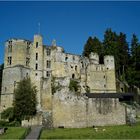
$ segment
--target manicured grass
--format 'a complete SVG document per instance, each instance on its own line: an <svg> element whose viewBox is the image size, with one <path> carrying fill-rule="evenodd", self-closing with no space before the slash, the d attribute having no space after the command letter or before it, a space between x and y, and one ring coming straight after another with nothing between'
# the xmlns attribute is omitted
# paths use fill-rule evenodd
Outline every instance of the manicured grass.
<svg viewBox="0 0 140 140"><path fill-rule="evenodd" d="M0 134L0 139L24 139L28 133L29 132L29 128L17 127L8 127L8 130L5 132L7 133L5 133L1 135Z"/></svg>
<svg viewBox="0 0 140 140"><path fill-rule="evenodd" d="M41 134L40 139L140 139L140 125L136 124L138 125L132 126L125 126L127 125L119 126L112 126L102 127L98 127L98 131L96 132L94 128L86 128L68 129L61 129L59 128L51 130L44 129ZM105 131L102 130L105 129Z"/></svg>

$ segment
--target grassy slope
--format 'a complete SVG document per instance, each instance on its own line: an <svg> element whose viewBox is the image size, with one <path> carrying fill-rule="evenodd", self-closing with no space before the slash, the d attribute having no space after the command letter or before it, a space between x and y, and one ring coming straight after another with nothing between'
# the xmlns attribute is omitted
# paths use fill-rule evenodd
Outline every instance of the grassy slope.
<svg viewBox="0 0 140 140"><path fill-rule="evenodd" d="M95 130L96 129L90 128L72 129L61 129L47 130L43 130L40 138L43 139L73 139L94 139L98 138L103 139L135 139L140 139L140 125L135 125L137 126L114 126L102 127L98 127L99 129L97 133ZM104 127L107 130L103 131Z"/></svg>
<svg viewBox="0 0 140 140"><path fill-rule="evenodd" d="M0 134L0 139L19 139L24 138L25 133L27 133L28 128L16 127L8 127L8 130L5 132L7 133L5 133L1 135Z"/></svg>

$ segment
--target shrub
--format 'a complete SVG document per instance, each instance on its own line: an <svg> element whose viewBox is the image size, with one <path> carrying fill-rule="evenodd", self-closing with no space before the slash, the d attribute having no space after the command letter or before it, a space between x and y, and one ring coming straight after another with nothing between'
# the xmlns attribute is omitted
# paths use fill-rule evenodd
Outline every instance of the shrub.
<svg viewBox="0 0 140 140"><path fill-rule="evenodd" d="M52 77L51 86L52 90L52 94L53 94L57 91L60 91L62 87L59 82L57 85L55 82L55 77Z"/></svg>
<svg viewBox="0 0 140 140"><path fill-rule="evenodd" d="M87 85L85 89L87 93L90 93L90 87L88 86Z"/></svg>
<svg viewBox="0 0 140 140"><path fill-rule="evenodd" d="M0 123L0 127L4 127L7 126L5 127L11 126L9 127L14 126L15 127L20 126L20 122L16 121L14 121L10 122L1 120Z"/></svg>
<svg viewBox="0 0 140 140"><path fill-rule="evenodd" d="M72 79L71 78L69 85L69 90L71 91L78 92L79 86L78 82Z"/></svg>
<svg viewBox="0 0 140 140"><path fill-rule="evenodd" d="M9 121L14 119L14 108L12 107L10 107L8 108L1 113L1 118L4 119L8 119Z"/></svg>
<svg viewBox="0 0 140 140"><path fill-rule="evenodd" d="M9 122L1 120L0 123L0 127L7 126L8 126L8 124Z"/></svg>
<svg viewBox="0 0 140 140"><path fill-rule="evenodd" d="M17 127L21 125L19 121L14 121L10 122L6 125L9 126L13 126Z"/></svg>

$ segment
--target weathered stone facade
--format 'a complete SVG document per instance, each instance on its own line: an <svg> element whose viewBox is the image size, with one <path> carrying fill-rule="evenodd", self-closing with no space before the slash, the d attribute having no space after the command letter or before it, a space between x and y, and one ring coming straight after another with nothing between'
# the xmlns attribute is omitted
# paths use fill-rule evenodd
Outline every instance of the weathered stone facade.
<svg viewBox="0 0 140 140"><path fill-rule="evenodd" d="M91 53L89 58L83 57L79 55L76 55L65 53L63 48L58 46L54 42L51 46L43 45L42 36L35 34L33 42L27 40L17 39L11 39L6 42L5 52L4 67L2 83L1 106L1 111L11 106L13 102L14 97L13 93L19 81L26 77L30 77L32 82L37 86L38 93L37 94L37 99L38 103L37 107L37 111L43 114L52 114L48 116L51 116L52 122L54 126L63 125L66 127L85 127L90 125L90 124L94 125L117 124L124 124L125 122L124 107L120 105L119 101L111 99L99 101L95 100L87 99L83 97L83 93L89 92L93 93L116 93L116 86L114 58L113 56L104 56L104 64L99 64L99 56L95 53ZM81 96L76 96L72 94L69 89L69 84L71 79L78 81L79 85L78 91ZM97 110L99 102L107 103L104 107L111 108L111 112L107 112L108 115L100 113ZM63 99L63 93L71 93L71 98L80 98L75 102L68 101L66 100L62 101L61 98L57 98L58 93ZM98 117L102 120L106 119L106 123L99 124L101 121L95 121ZM84 118L75 120L70 116L75 114L80 115L75 118ZM60 112L67 111L66 116L62 116ZM55 86L55 94L52 90L53 86ZM113 119L109 122L109 117L113 117ZM78 125L78 121L83 123ZM115 108L114 104L118 104ZM104 112L104 108L100 109ZM108 107L107 104L111 104ZM76 110L72 110L73 107ZM44 117L44 120L48 119ZM91 120L94 123L90 123Z"/></svg>
<svg viewBox="0 0 140 140"><path fill-rule="evenodd" d="M72 127L76 128L87 127L98 126L113 125L117 125L124 124L126 123L125 116L125 107L120 104L118 100L119 99L103 98L94 98L94 99L83 97L85 96L81 97L81 95L78 99L76 96L72 95L65 94L61 95L62 94L58 92L57 94L53 96L53 111L52 109L53 115L53 123L54 127L64 126L65 127L72 128Z"/></svg>

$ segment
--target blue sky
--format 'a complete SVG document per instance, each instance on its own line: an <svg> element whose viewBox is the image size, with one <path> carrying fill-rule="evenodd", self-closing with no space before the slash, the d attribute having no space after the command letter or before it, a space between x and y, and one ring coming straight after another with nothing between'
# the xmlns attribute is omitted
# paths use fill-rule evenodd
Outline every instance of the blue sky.
<svg viewBox="0 0 140 140"><path fill-rule="evenodd" d="M81 54L83 50L84 45L89 36L97 36L102 42L103 38L104 32L107 28L112 28L112 30L118 32L116 33L122 32L126 33L128 42L130 42L132 34L134 33L140 38L140 1L132 2L124 2L120 1L116 2L104 2L98 1L100 2L91 1L85 2L73 1L69 2L65 1L61 2L60 1L52 2L29 2L0 2L0 64L3 63L4 55L4 43L7 39L12 38L22 38L24 39L33 40L33 35L38 33L38 21L41 25L41 32L43 39L44 44L50 45L53 39L57 39L56 40L58 46L63 46L66 52L77 54Z"/></svg>

